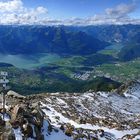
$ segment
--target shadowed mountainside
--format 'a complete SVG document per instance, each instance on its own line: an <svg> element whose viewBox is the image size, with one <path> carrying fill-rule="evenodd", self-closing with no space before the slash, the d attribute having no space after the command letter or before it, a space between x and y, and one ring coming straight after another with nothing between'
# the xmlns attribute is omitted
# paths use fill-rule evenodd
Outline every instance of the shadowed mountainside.
<svg viewBox="0 0 140 140"><path fill-rule="evenodd" d="M0 51L1 53L12 54L27 54L42 53L46 52L49 53L66 54L70 55L73 54L77 54L82 55L95 53L97 51L105 48L108 44L108 43L99 40L85 33L80 31L76 32L69 32L65 30L61 27L56 27L36 26L0 26Z"/></svg>

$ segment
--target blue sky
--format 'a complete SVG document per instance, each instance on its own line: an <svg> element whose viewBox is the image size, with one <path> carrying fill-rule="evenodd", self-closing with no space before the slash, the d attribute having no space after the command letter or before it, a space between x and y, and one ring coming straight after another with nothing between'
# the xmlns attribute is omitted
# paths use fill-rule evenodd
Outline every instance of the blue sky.
<svg viewBox="0 0 140 140"><path fill-rule="evenodd" d="M86 25L93 24L126 24L130 23L135 24L139 24L140 22L140 0L0 0L0 20L1 24L68 24L66 25L75 24L82 24Z"/></svg>
<svg viewBox="0 0 140 140"><path fill-rule="evenodd" d="M68 18L75 17L83 18L87 17L92 16L95 14L100 14L105 12L103 11L107 8L112 8L120 4L131 4L134 2L131 0L24 0L24 2L25 6L30 7L34 7L34 8L38 6L43 6L48 9L50 17L66 19ZM137 16L139 15L140 17L140 5L137 0L137 10L131 15Z"/></svg>

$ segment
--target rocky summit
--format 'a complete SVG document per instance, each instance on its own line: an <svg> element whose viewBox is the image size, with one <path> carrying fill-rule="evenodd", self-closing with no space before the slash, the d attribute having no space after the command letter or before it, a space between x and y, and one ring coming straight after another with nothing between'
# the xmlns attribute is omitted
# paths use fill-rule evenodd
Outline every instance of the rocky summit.
<svg viewBox="0 0 140 140"><path fill-rule="evenodd" d="M94 92L90 91L83 94L79 93L56 93L48 94L50 93L45 93L37 95L23 96L13 91L9 91L6 96L6 104L4 110L1 103L0 116L0 140L139 140L140 138L140 86L139 82L132 82L116 90L108 93L104 92Z"/></svg>

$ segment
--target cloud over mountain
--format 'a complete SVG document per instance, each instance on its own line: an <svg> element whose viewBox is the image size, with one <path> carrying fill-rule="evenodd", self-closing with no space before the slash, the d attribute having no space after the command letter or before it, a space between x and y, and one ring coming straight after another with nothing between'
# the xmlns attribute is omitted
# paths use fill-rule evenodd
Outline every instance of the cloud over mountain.
<svg viewBox="0 0 140 140"><path fill-rule="evenodd" d="M135 19L130 17L129 14L133 13L136 9L136 1L134 1L130 4L122 4L115 6L117 7L109 8L105 9L104 13L100 14L93 15L92 17L82 18L77 18L79 17L68 19L63 19L63 20L51 18L49 16L48 9L42 6L40 6L33 8L25 7L24 2L23 0L8 0L4 1L0 1L0 24L33 24L52 25L61 25L59 24L68 25L87 25L106 24L140 24L140 19Z"/></svg>

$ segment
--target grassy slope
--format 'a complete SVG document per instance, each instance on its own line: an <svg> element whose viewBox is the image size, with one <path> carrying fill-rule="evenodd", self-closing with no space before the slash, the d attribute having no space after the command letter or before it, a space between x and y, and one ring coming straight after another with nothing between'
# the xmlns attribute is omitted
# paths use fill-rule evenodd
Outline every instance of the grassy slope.
<svg viewBox="0 0 140 140"><path fill-rule="evenodd" d="M124 82L127 80L131 80L136 79L139 77L140 77L140 71L139 73L140 67L140 59L137 59L132 61L126 62L119 62L116 64L104 64L96 67L95 69L96 73L100 73L98 72L100 71L105 74L107 74L107 73L111 75L112 77L116 77L116 81L118 79L119 81Z"/></svg>

